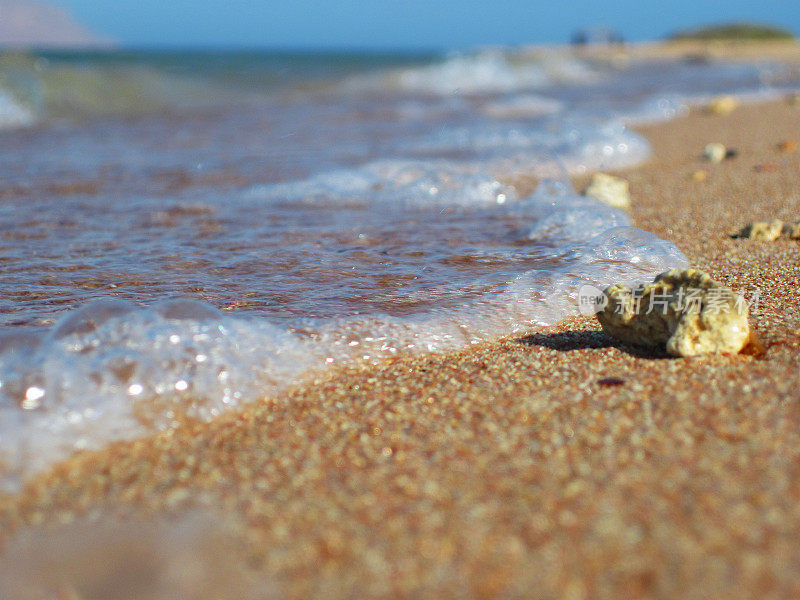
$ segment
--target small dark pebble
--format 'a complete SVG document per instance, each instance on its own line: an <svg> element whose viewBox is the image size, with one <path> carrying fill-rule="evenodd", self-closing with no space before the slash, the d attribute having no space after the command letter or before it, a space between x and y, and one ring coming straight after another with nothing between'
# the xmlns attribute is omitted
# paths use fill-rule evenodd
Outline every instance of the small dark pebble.
<svg viewBox="0 0 800 600"><path fill-rule="evenodd" d="M774 172L778 170L779 166L775 164L769 163L761 164L754 167L754 172Z"/></svg>
<svg viewBox="0 0 800 600"><path fill-rule="evenodd" d="M598 379L597 383L602 386L617 386L625 384L625 380L619 378L610 377L606 378Z"/></svg>
<svg viewBox="0 0 800 600"><path fill-rule="evenodd" d="M725 156L726 159L734 158L738 155L738 151L735 149L727 149Z"/></svg>

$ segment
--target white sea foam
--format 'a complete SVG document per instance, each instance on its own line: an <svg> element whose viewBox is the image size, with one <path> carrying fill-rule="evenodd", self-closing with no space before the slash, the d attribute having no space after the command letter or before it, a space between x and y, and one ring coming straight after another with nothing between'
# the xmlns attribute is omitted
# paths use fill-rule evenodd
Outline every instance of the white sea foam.
<svg viewBox="0 0 800 600"><path fill-rule="evenodd" d="M511 64L502 51L486 51L471 55L456 55L438 64L406 70L399 74L399 85L406 90L449 95L455 93L469 94L507 92L519 89L541 87L548 82L546 73L540 65L535 63L521 66Z"/></svg>
<svg viewBox="0 0 800 600"><path fill-rule="evenodd" d="M627 124L632 125L665 122L681 116L687 115L692 103L689 98L683 95L675 94L664 94L649 98L640 104L636 110L630 111L621 119Z"/></svg>
<svg viewBox="0 0 800 600"><path fill-rule="evenodd" d="M474 52L453 54L433 64L400 69L378 74L352 76L342 86L349 90L362 90L367 89L382 90L396 88L402 91L445 96L458 95L479 95L505 93L542 88L560 82L588 83L597 80L598 74L590 65L562 51L550 51L524 55L497 48L489 48Z"/></svg>
<svg viewBox="0 0 800 600"><path fill-rule="evenodd" d="M35 113L27 108L16 100L12 95L5 91L0 90L0 129L10 129L30 126L36 123L37 119Z"/></svg>
<svg viewBox="0 0 800 600"><path fill-rule="evenodd" d="M404 150L431 153L465 153L479 160L483 169L491 173L506 173L510 171L518 171L541 176L552 173L551 161L556 158L569 172L578 173L598 169L616 169L630 166L640 163L650 155L650 144L642 137L629 129L624 123L613 120L599 123L592 120L575 118L556 121L545 127L534 129L481 125L443 128L423 138L407 142Z"/></svg>
<svg viewBox="0 0 800 600"><path fill-rule="evenodd" d="M281 200L313 202L334 200L363 202L367 198L374 203L385 202L397 207L406 204L430 205L437 204L449 206L502 203L517 196L513 187L502 183L475 165L442 160L427 161L396 159L371 162L355 169L344 169L321 173L304 180L278 184L255 186L247 192L250 197L273 201Z"/></svg>

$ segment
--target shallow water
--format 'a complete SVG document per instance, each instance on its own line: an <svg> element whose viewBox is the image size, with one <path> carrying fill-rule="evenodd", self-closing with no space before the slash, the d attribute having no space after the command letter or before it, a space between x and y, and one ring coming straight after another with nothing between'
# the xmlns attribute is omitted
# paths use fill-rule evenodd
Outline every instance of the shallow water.
<svg viewBox="0 0 800 600"><path fill-rule="evenodd" d="M673 245L632 227L627 214L578 195L565 182L567 173L634 165L649 156L648 142L628 129L627 122L673 118L692 102L719 92L766 95L797 85L779 65L657 63L615 66L578 60L567 53L488 50L457 56L117 54L65 54L0 58L0 454L6 462L4 483L13 489L29 474L76 449L89 448L174 425L179 414L208 420L226 409L277 391L312 369L354 360L375 361L394 354L453 348L559 320L575 312L578 286L647 279L686 260ZM548 178L534 195L522 199L507 182L520 175Z"/></svg>

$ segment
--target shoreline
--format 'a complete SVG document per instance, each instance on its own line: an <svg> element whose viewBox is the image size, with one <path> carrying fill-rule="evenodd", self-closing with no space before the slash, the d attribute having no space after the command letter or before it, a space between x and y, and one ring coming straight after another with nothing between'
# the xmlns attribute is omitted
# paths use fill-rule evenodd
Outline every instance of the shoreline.
<svg viewBox="0 0 800 600"><path fill-rule="evenodd" d="M121 511L141 516L211 507L242 522L241 542L248 556L290 598L326 590L327 597L494 596L524 597L534 588L544 597L694 597L800 593L800 512L800 399L798 277L800 244L733 240L728 235L749 221L800 218L800 153L780 153L776 146L787 136L800 135L800 108L779 100L741 105L731 116L708 115L698 111L666 123L635 128L653 145L652 157L639 167L614 172L630 180L634 225L676 243L694 265L741 293L762 292L751 322L766 348L765 355L671 359L611 342L593 319L576 318L521 338L509 338L456 352L390 360L376 367L351 367L213 421L75 456L34 479L20 495L0 500L0 538L12 528L74 519L97 511ZM700 159L704 144L717 140L739 151L735 158L715 166ZM708 171L705 182L691 179L696 170ZM523 194L535 181L519 180ZM578 191L589 177L573 178Z"/></svg>
<svg viewBox="0 0 800 600"><path fill-rule="evenodd" d="M635 41L617 45L594 45L578 46L569 44L557 45L531 45L522 47L522 52L534 54L541 52L557 51L570 52L581 58L615 61L620 60L671 60L682 59L696 61L715 61L720 62L750 60L762 61L773 60L794 64L800 63L800 42L796 40L695 40L676 40Z"/></svg>

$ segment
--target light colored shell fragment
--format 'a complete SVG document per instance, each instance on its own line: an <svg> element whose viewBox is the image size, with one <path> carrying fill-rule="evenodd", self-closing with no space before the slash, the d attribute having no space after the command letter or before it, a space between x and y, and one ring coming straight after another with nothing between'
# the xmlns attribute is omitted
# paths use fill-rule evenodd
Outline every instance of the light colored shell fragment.
<svg viewBox="0 0 800 600"><path fill-rule="evenodd" d="M724 95L715 97L706 107L706 112L723 115L727 115L733 112L739 105L739 101L734 96Z"/></svg>
<svg viewBox="0 0 800 600"><path fill-rule="evenodd" d="M616 177L603 173L595 173L590 182L584 190L583 194L588 197L591 197L614 207L626 209L630 208L631 202L629 190L629 182L622 178Z"/></svg>
<svg viewBox="0 0 800 600"><path fill-rule="evenodd" d="M779 239L800 239L800 221L789 222L785 222L779 219L775 219L770 221L756 222L751 223L742 228L734 237L751 239L762 241L773 241Z"/></svg>
<svg viewBox="0 0 800 600"><path fill-rule="evenodd" d="M652 347L664 347L670 355L687 357L711 353L735 354L742 350L749 340L748 305L744 299L703 272L691 269L683 270L676 269L661 274L651 283L632 290L620 284L605 289L606 307L596 315L604 331L614 337L631 344Z"/></svg>
<svg viewBox="0 0 800 600"><path fill-rule="evenodd" d="M727 153L727 149L725 145L717 142L712 142L705 146L703 154L704 158L715 164L721 163L726 157Z"/></svg>

